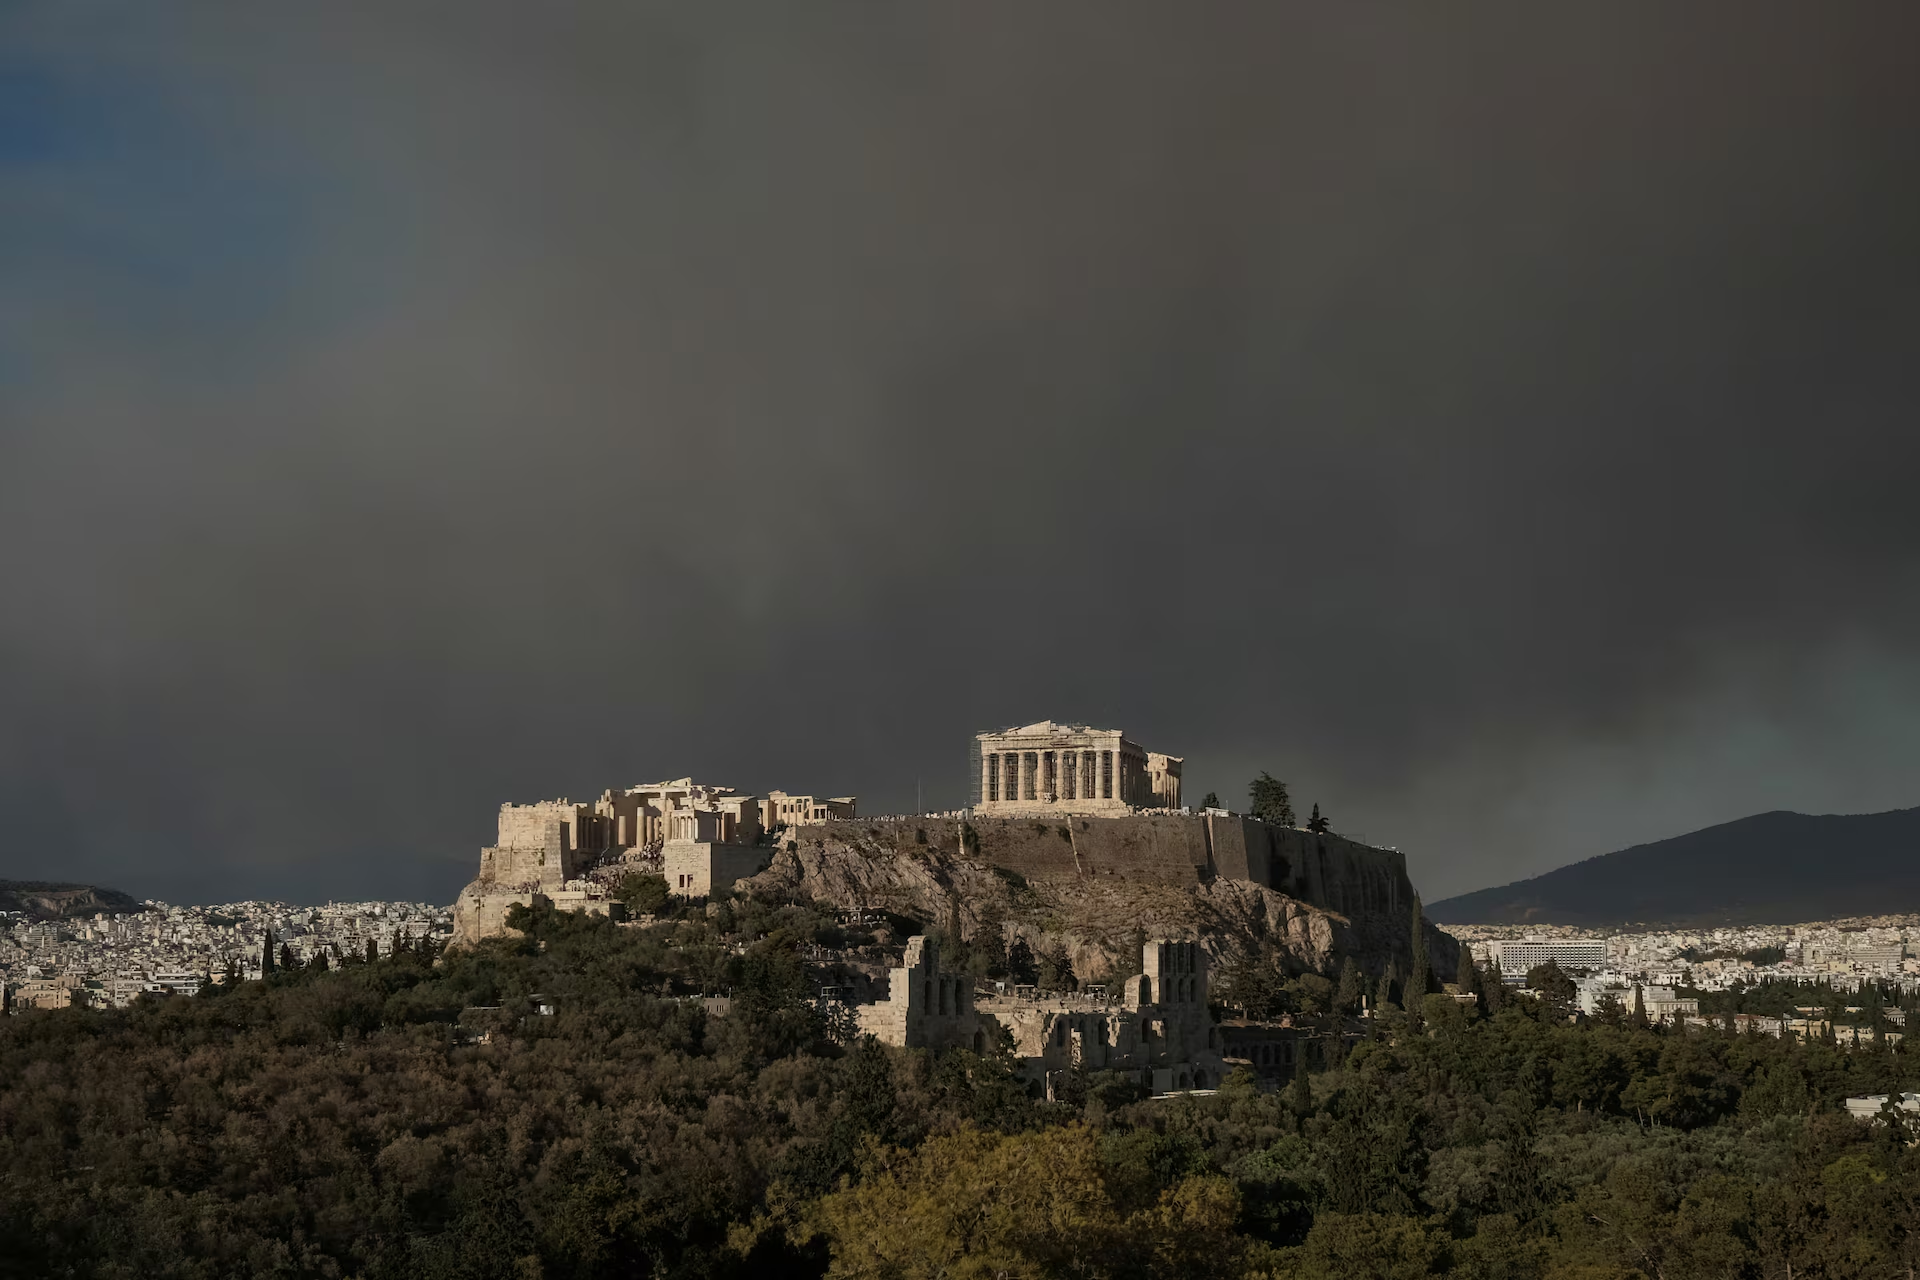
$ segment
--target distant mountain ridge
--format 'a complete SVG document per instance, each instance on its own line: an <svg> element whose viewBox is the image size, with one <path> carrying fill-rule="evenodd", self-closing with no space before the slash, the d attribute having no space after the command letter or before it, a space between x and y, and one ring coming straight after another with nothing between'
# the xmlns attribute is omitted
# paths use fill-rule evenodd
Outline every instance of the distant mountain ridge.
<svg viewBox="0 0 1920 1280"><path fill-rule="evenodd" d="M1426 914L1436 922L1461 924L1678 925L1782 924L1833 918L1920 912L1920 807L1863 815L1810 815L1778 810L1602 855L1525 880L1456 896L1430 905Z"/></svg>
<svg viewBox="0 0 1920 1280"><path fill-rule="evenodd" d="M124 893L103 887L80 884L49 882L0 880L0 910L24 912L41 920L56 920L104 913L122 913L144 910L144 904Z"/></svg>

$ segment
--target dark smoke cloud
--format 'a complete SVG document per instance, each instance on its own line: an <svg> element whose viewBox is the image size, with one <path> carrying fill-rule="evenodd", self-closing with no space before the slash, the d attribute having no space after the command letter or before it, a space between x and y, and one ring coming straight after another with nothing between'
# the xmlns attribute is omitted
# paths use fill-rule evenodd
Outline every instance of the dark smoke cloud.
<svg viewBox="0 0 1920 1280"><path fill-rule="evenodd" d="M1920 712L1912 407L1920 382L1919 20L1896 10L1572 14L959 6L933 11L480 6L120 13L46 5L0 16L0 844L0 874L78 876L164 896L417 894L444 899L469 875L497 804L690 773L746 787L858 792L873 810L957 804L970 732L1048 715L1114 724L1188 759L1188 789L1243 804L1246 778L1269 767L1348 830L1405 848L1421 889L1447 894L1762 808L1861 810L1911 804Z"/></svg>

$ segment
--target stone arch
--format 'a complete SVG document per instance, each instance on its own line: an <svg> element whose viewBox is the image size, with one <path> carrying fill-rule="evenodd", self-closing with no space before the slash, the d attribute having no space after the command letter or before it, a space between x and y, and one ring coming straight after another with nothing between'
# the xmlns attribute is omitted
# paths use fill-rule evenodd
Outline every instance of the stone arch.
<svg viewBox="0 0 1920 1280"><path fill-rule="evenodd" d="M1149 1004L1153 1002L1152 989L1152 978L1143 975L1140 984L1140 1004Z"/></svg>

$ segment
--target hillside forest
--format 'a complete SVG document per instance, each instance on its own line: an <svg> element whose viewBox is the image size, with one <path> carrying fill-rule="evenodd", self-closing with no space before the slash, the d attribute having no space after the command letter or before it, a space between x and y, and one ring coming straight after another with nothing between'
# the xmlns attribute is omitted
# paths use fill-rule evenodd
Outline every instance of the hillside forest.
<svg viewBox="0 0 1920 1280"><path fill-rule="evenodd" d="M1271 1091L1239 1072L1212 1095L1149 1099L1119 1077L1086 1075L1049 1102L1020 1086L1004 1053L939 1055L832 1037L807 974L806 950L845 942L837 923L804 903L744 899L630 928L568 914L521 913L522 935L439 956L423 951L272 976L118 1010L33 1011L0 1020L0 1276L461 1278L726 1277L1470 1277L1485 1280L1910 1277L1920 1260L1920 1127L1898 1112L1862 1123L1841 1107L1846 1096L1915 1088L1920 1072L1901 1045L1785 1042L1713 1027L1674 1032L1628 1017L1574 1023L1550 1002L1486 989L1472 1003L1394 990L1362 1041Z"/></svg>

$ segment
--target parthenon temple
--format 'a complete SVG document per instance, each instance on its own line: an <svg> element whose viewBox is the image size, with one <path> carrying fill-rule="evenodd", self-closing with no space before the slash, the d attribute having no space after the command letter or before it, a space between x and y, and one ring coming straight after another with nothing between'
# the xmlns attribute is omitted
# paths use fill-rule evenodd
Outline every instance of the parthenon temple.
<svg viewBox="0 0 1920 1280"><path fill-rule="evenodd" d="M972 808L981 814L1073 814L1093 816L1123 815L1136 808L1179 808L1182 758L1145 751L1121 732L1047 721L976 735L972 745Z"/></svg>

